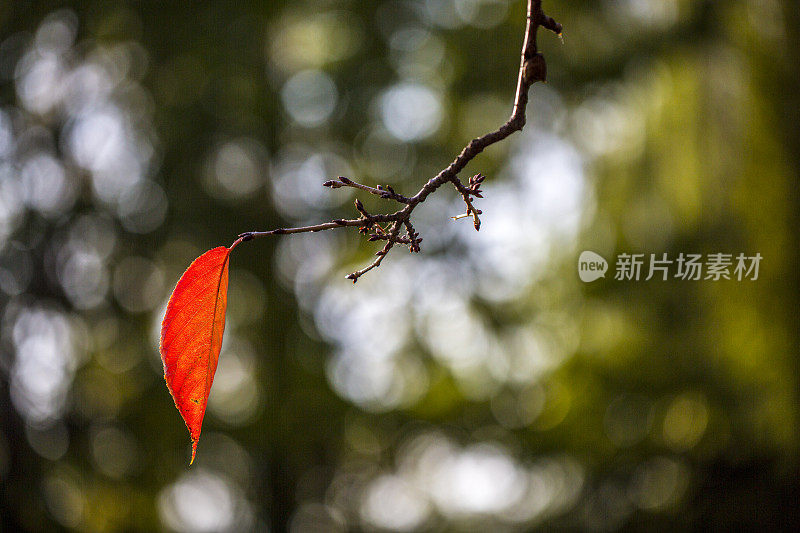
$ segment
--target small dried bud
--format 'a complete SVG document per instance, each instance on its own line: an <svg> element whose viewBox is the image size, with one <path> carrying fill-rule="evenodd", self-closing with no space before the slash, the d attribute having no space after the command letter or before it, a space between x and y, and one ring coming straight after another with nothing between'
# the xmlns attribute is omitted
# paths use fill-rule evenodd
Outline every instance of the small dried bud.
<svg viewBox="0 0 800 533"><path fill-rule="evenodd" d="M348 185L353 183L351 180L343 176L339 176L338 178L341 183Z"/></svg>
<svg viewBox="0 0 800 533"><path fill-rule="evenodd" d="M470 178L468 183L472 186L482 183L485 179L485 176L480 173L478 173Z"/></svg>

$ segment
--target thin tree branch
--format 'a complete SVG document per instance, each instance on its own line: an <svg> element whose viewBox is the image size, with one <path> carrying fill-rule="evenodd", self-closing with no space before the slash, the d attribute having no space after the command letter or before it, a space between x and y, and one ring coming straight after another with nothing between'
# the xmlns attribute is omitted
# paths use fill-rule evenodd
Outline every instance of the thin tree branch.
<svg viewBox="0 0 800 533"><path fill-rule="evenodd" d="M546 63L542 54L538 52L536 39L539 26L561 35L562 26L542 11L541 0L527 0L527 20L521 55L521 61L512 113L508 120L496 130L471 140L453 161L435 176L426 182L414 196L408 197L398 194L389 186L371 187L357 183L345 177L327 181L323 185L332 188L350 187L360 189L382 198L403 204L402 208L391 214L371 214L366 212L360 201L356 199L356 208L362 216L356 219L337 219L329 222L308 226L241 233L230 249L241 243L258 237L322 231L344 227L358 226L361 232L367 234L370 228L376 228L376 232L369 235L369 240L386 240L385 246L376 253L377 258L368 266L347 276L355 283L363 274L379 266L385 257L395 244L408 244L410 252L419 252L421 240L410 222L412 211L433 192L449 181L462 196L467 208L466 214L457 217L472 216L475 229L479 231L481 211L473 205L474 198L481 198L480 184L485 177L480 173L469 179L469 186L464 185L458 175L468 163L489 146L503 140L515 132L522 130L526 122L526 111L529 89L536 81L546 81ZM407 232L406 236L400 236L400 231L404 226ZM381 228L380 223L390 223L387 229Z"/></svg>
<svg viewBox="0 0 800 533"><path fill-rule="evenodd" d="M383 186L379 185L375 188L357 183L343 176L339 176L338 180L330 180L323 183L323 186L329 187L334 189L344 187L350 187L364 190L370 193L378 196L384 199L391 199L403 203L408 204L410 199L395 192L391 186Z"/></svg>
<svg viewBox="0 0 800 533"><path fill-rule="evenodd" d="M393 222L390 233L387 238L387 242L383 249L375 253L377 257L371 264L364 268L348 275L346 278L352 280L354 284L359 278L361 276L367 272L379 266L397 240L401 225L401 221Z"/></svg>
<svg viewBox="0 0 800 533"><path fill-rule="evenodd" d="M469 187L464 186L460 179L457 176L452 179L452 183L461 194L466 206L466 213L451 218L456 220L465 217L472 216L475 229L479 231L481 223L479 217L482 212L473 205L473 197L482 198L482 192L479 187L486 177L480 173L470 178L469 183Z"/></svg>

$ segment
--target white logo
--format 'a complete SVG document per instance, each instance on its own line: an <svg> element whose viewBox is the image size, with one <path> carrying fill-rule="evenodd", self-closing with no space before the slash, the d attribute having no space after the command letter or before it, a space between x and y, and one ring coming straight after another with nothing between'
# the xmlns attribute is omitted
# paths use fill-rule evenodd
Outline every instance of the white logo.
<svg viewBox="0 0 800 533"><path fill-rule="evenodd" d="M608 269L608 263L603 257L596 253L588 250L581 253L578 260L578 273L582 282L591 282L603 277Z"/></svg>

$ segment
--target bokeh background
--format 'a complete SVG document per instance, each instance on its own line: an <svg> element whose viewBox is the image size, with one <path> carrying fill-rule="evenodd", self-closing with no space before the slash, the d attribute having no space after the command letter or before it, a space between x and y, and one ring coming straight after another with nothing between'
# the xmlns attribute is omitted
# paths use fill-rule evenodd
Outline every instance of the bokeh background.
<svg viewBox="0 0 800 533"><path fill-rule="evenodd" d="M565 26L563 40L544 31L538 41L548 60L550 83L534 85L526 130L476 157L464 174L487 173L481 232L449 217L464 211L458 195L444 187L415 212L423 252L412 256L400 248L353 287L343 276L367 263L378 246L347 230L260 240L240 246L231 259L228 327L196 461L189 469L189 436L165 386L156 342L165 303L180 274L196 256L245 232L352 215L353 191L325 189L319 184L338 175L411 193L452 159L468 140L501 124L511 111L524 24L523 0L338 0L206 2L13 1L0 3L0 529L7 531L271 531L785 530L798 525L799 267L796 235L800 214L797 180L800 149L800 13L792 2L773 0L545 0L545 10ZM760 253L763 257L757 281L616 281L612 277L581 284L575 262L585 248L611 260L619 253ZM389 208L359 195L371 211Z"/></svg>

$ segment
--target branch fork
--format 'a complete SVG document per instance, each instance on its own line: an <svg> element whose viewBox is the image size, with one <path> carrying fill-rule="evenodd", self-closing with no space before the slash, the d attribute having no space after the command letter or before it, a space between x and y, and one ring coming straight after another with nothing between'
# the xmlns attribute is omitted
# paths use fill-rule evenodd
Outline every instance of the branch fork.
<svg viewBox="0 0 800 533"><path fill-rule="evenodd" d="M472 217L475 229L479 231L481 223L479 216L482 212L474 206L474 200L482 197L481 185L486 178L481 172L471 177L465 185L458 175L465 166L487 147L504 139L524 127L526 120L525 112L528 102L528 93L531 85L539 81L546 82L546 64L544 56L538 52L536 38L540 26L561 36L562 26L542 11L541 0L527 0L527 21L521 56L521 61L512 113L508 120L496 130L472 140L448 166L426 182L414 196L409 197L399 194L389 185L366 186L343 176L324 182L323 186L335 189L346 187L363 190L385 200L397 202L401 206L397 211L387 214L372 214L367 211L360 200L355 199L355 206L360 216L352 219L335 219L329 222L307 226L241 233L230 249L241 243L258 237L322 231L345 227L358 227L360 233L368 236L368 241L385 241L383 248L376 253L376 258L369 265L346 276L355 283L362 275L379 266L395 244L407 245L411 253L419 253L422 240L412 225L411 218L413 210L433 192L446 183L450 182L461 195L466 207L466 213L451 218L456 219Z"/></svg>

